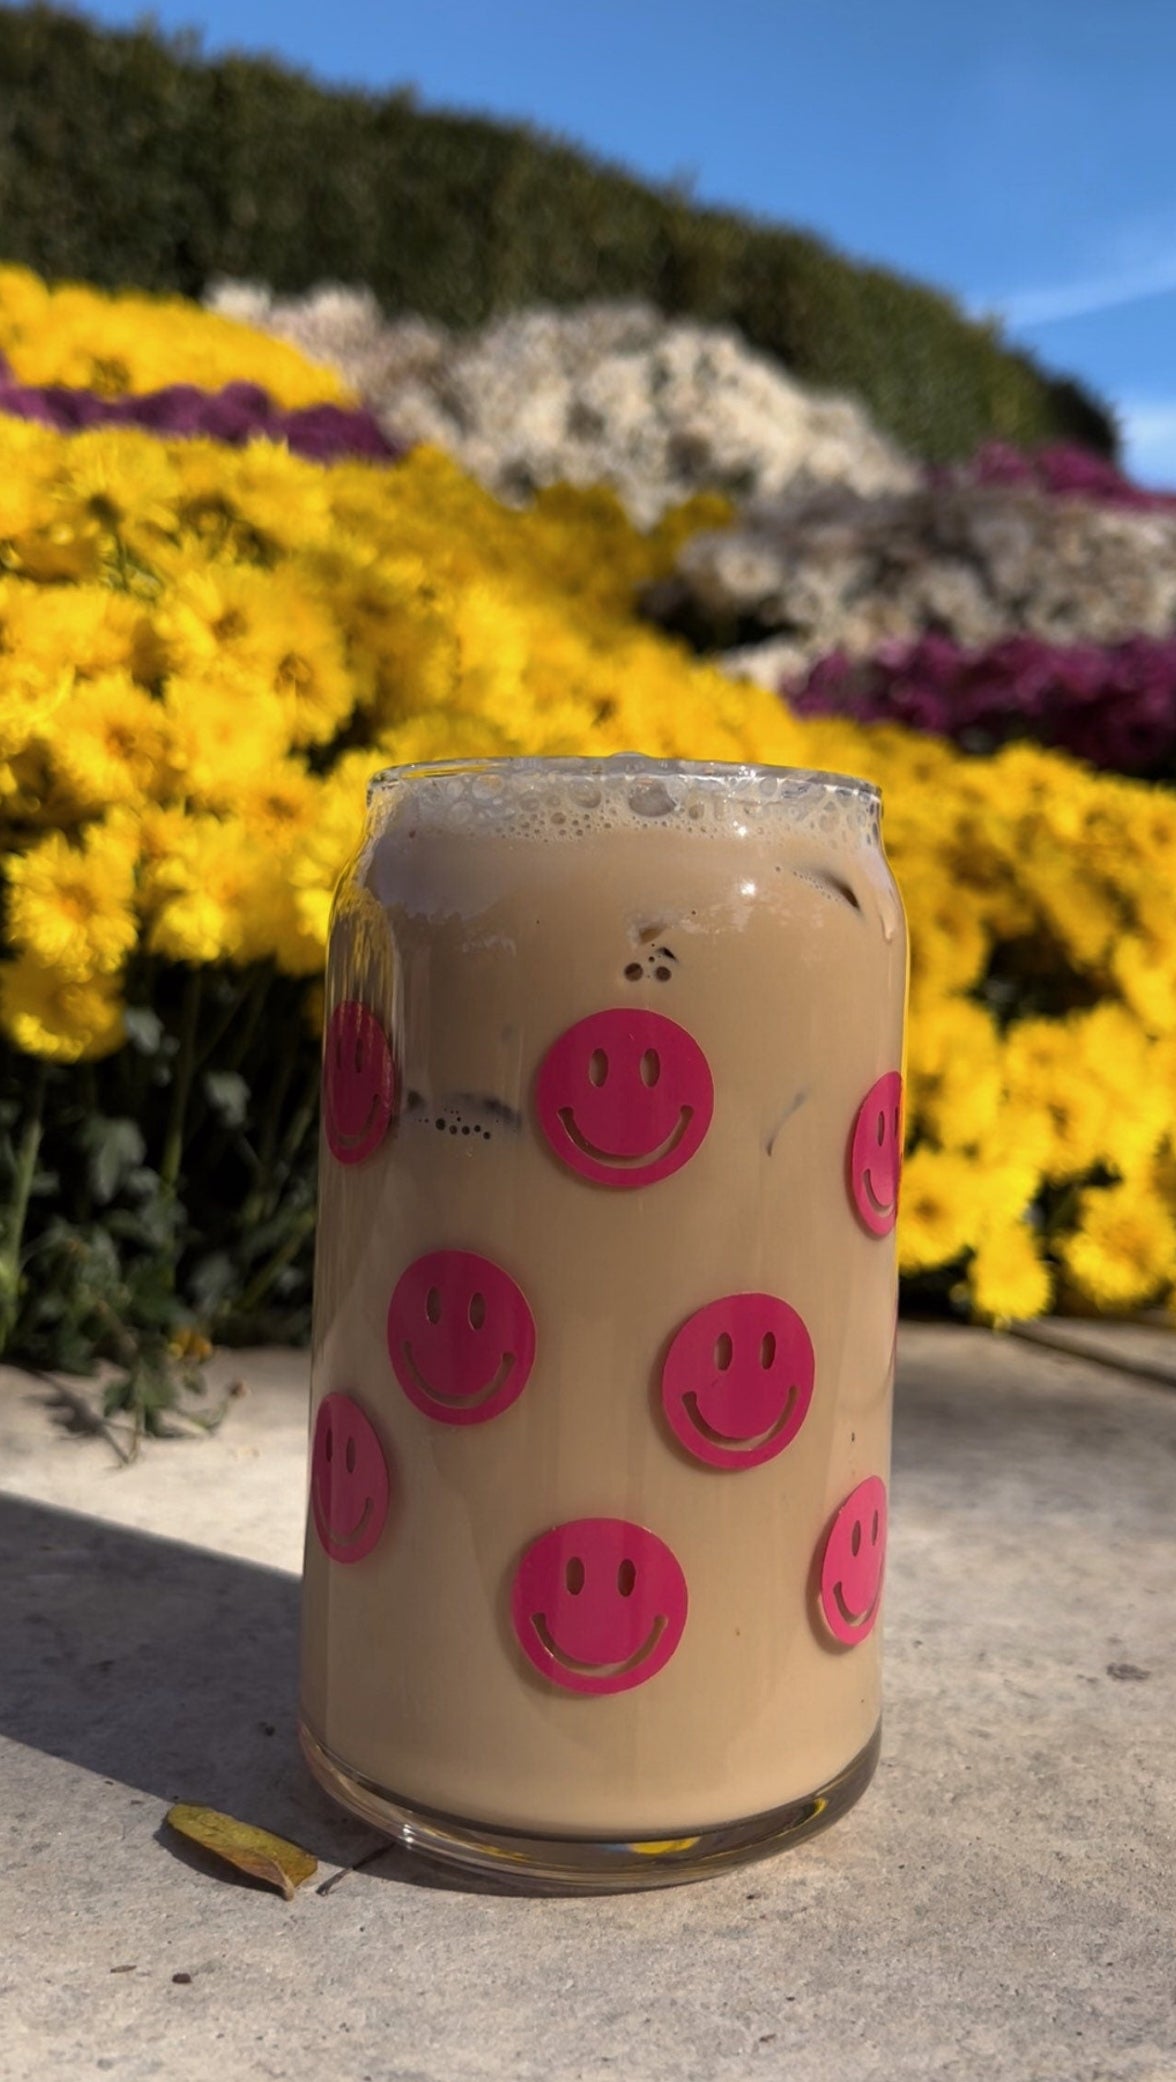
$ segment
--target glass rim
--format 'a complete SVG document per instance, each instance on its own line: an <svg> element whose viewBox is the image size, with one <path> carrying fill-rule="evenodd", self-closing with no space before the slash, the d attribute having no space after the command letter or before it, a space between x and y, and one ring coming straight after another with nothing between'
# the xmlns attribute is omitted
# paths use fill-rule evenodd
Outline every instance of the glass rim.
<svg viewBox="0 0 1176 2082"><path fill-rule="evenodd" d="M706 783L739 780L748 785L770 781L788 783L797 790L813 785L856 797L867 803L881 804L881 789L873 782L837 771L746 762L700 761L653 757L633 752L598 756L556 755L487 755L414 762L381 768L369 777L366 789L367 803L407 782L484 775L509 780L543 779L547 776L595 781L672 778Z"/></svg>

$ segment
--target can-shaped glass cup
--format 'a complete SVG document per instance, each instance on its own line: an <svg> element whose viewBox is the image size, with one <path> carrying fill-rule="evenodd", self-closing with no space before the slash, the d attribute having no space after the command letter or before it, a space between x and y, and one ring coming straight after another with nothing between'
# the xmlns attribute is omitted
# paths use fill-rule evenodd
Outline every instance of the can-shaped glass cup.
<svg viewBox="0 0 1176 2082"><path fill-rule="evenodd" d="M868 1784L879 1749L881 1624L895 1328L906 940L902 906L881 847L878 791L839 774L625 758L489 760L388 770L371 783L364 841L337 894L328 951L308 1513L302 1614L302 1742L313 1771L346 1806L428 1855L544 1887L627 1887L686 1880L793 1841L837 1818Z"/></svg>

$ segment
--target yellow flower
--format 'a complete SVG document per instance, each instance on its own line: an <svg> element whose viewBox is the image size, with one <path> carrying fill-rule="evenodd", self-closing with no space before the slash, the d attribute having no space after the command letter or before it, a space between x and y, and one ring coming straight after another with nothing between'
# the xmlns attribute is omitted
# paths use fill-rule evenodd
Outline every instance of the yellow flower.
<svg viewBox="0 0 1176 2082"><path fill-rule="evenodd" d="M5 564L22 576L44 585L95 578L102 566L102 530L99 522L83 505L41 500L38 516L29 528L14 534L5 551Z"/></svg>
<svg viewBox="0 0 1176 2082"><path fill-rule="evenodd" d="M240 819L263 836L271 835L275 842L295 842L314 813L318 796L318 784L298 757L277 758L253 775L241 779L235 791L234 806Z"/></svg>
<svg viewBox="0 0 1176 2082"><path fill-rule="evenodd" d="M253 832L236 819L165 811L149 827L151 854L144 878L144 903L149 917L148 949L171 960L197 965L225 960L242 965L274 953L280 915L289 913L290 897L280 860L261 832Z"/></svg>
<svg viewBox="0 0 1176 2082"><path fill-rule="evenodd" d="M967 1283L974 1308L979 1316L997 1322L1031 1318L1048 1312L1052 1297L1052 1277L1028 1228L1015 1220L986 1236L979 1245L968 1266Z"/></svg>
<svg viewBox="0 0 1176 2082"><path fill-rule="evenodd" d="M77 844L55 831L7 861L9 933L15 944L64 978L81 979L118 970L137 942L138 923L134 906L138 828L123 814L89 826Z"/></svg>
<svg viewBox="0 0 1176 2082"><path fill-rule="evenodd" d="M135 671L144 623L140 604L104 586L85 584L45 588L17 578L0 579L0 663L19 659L54 677L67 665L78 676L92 676L122 668Z"/></svg>
<svg viewBox="0 0 1176 2082"><path fill-rule="evenodd" d="M173 448L180 485L175 504L175 538L152 551L154 563L174 579L202 562L236 562L267 569L289 554L304 559L312 553L321 535L330 533L329 487L334 473L296 459L281 445L255 442L242 451L229 451L212 439L189 438Z"/></svg>
<svg viewBox="0 0 1176 2082"><path fill-rule="evenodd" d="M977 1312L994 1318L1047 1306L1049 1274L1025 1217L1053 1181L1085 1186L1080 1235L1050 1237L1072 1294L1120 1293L1142 1221L1156 1263L1176 1201L1176 913L1176 808L1173 793L1098 774L1034 745L967 760L946 743L832 718L801 722L771 692L729 679L635 617L635 600L692 526L716 515L681 513L642 537L610 494L558 488L512 514L438 452L421 448L394 470L347 462L324 470L268 443L242 451L110 431L79 439L0 420L0 580L0 793L8 834L10 939L26 950L10 974L58 1008L19 1030L78 1053L117 1027L113 977L144 914L153 953L198 964L272 959L294 977L320 975L334 888L362 836L364 781L377 766L450 756L627 750L830 768L876 780L884 789L886 846L906 901L913 938L910 1105L914 1142L899 1217L902 1264L917 1273L972 1260L967 1279ZM0 268L0 346L88 368L109 388L148 377L174 349L170 321L150 299L103 299ZM179 306L206 373L248 341L203 329ZM1090 1008L1027 1019L1028 1001ZM107 814L78 837L77 819L91 809ZM120 852L100 877L95 864L105 846Z"/></svg>
<svg viewBox="0 0 1176 2082"><path fill-rule="evenodd" d="M73 681L72 670L63 662L47 667L25 657L0 654L0 758L10 760L25 749L38 734L49 726L69 697Z"/></svg>
<svg viewBox="0 0 1176 2082"><path fill-rule="evenodd" d="M169 735L169 755L177 790L201 807L234 808L282 764L288 745L287 719L278 699L243 667L213 657L205 667L169 676L161 705Z"/></svg>
<svg viewBox="0 0 1176 2082"><path fill-rule="evenodd" d="M990 1017L978 1006L961 998L938 995L911 1020L915 1046L910 1081L911 1117L942 1146L975 1149L986 1146L996 1125L1004 1094L1000 1042Z"/></svg>
<svg viewBox="0 0 1176 2082"><path fill-rule="evenodd" d="M1163 1034L1176 1030L1176 960L1169 944L1152 934L1123 935L1111 951L1110 969L1126 1001L1149 1032Z"/></svg>
<svg viewBox="0 0 1176 2082"><path fill-rule="evenodd" d="M523 749L491 719L442 712L419 715L383 734L378 743L379 754L370 770L374 771L386 766L402 766L429 761L516 755Z"/></svg>
<svg viewBox="0 0 1176 2082"><path fill-rule="evenodd" d="M1010 1099L1030 1108L1053 1129L1051 1147L1043 1154L1042 1169L1054 1181L1077 1176L1110 1157L1112 1126L1106 1090L1092 1075L1082 1059L1080 1035L1069 1021L1031 1019L1018 1022L1008 1033L1005 1049L1005 1076Z"/></svg>
<svg viewBox="0 0 1176 2082"><path fill-rule="evenodd" d="M922 841L922 858L912 862L899 877L909 918L912 990L920 990L925 980L936 993L962 993L972 987L983 972L991 943L983 908L962 891L942 852L937 863L933 842Z"/></svg>
<svg viewBox="0 0 1176 2082"><path fill-rule="evenodd" d="M27 955L0 965L0 1025L16 1047L27 1054L66 1063L99 1058L118 1050L126 1039L117 985L110 976L69 977L53 966L47 966Z"/></svg>
<svg viewBox="0 0 1176 2082"><path fill-rule="evenodd" d="M1067 1273L1080 1293L1102 1309L1125 1309L1147 1300L1172 1278L1176 1265L1176 1225L1170 1212L1154 1192L1131 1182L1082 1194L1077 1232L1061 1242L1060 1253Z"/></svg>
<svg viewBox="0 0 1176 2082"><path fill-rule="evenodd" d="M242 526L262 541L305 558L332 534L331 497L335 473L301 465L296 499L291 497L291 456L283 446L259 441L234 454L232 476L233 509ZM193 443L184 456L185 498L190 498L201 482L207 495L225 487L225 451L215 443Z"/></svg>
<svg viewBox="0 0 1176 2082"><path fill-rule="evenodd" d="M1035 899L1041 918L1060 943L1078 962L1092 966L1100 963L1124 927L1126 907L1121 893L1108 892L1096 878L1083 871L1085 863L1069 846L1059 843L1047 847L1039 841L1035 857L1023 863L1025 883Z"/></svg>
<svg viewBox="0 0 1176 2082"><path fill-rule="evenodd" d="M898 1230L899 1259L902 1271L914 1273L954 1262L975 1240L977 1228L975 1205L975 1171L971 1160L955 1151L940 1151L925 1145L915 1150L905 1163L900 1194Z"/></svg>
<svg viewBox="0 0 1176 2082"><path fill-rule="evenodd" d="M42 278L32 270L19 265L9 265L0 270L0 345L7 356L15 342L46 324L50 305L50 292Z"/></svg>
<svg viewBox="0 0 1176 2082"><path fill-rule="evenodd" d="M85 512L100 528L149 548L160 539L167 541L175 532L175 505L182 473L175 450L150 433L132 428L101 428L75 435L63 455L59 481L61 498Z"/></svg>
<svg viewBox="0 0 1176 2082"><path fill-rule="evenodd" d="M49 429L32 423L10 419L5 422L3 433L5 468L0 473L0 553L6 562L12 561L10 547L14 539L27 535L44 520L49 497L48 487L59 460L59 438Z"/></svg>
<svg viewBox="0 0 1176 2082"><path fill-rule="evenodd" d="M1005 1100L993 1126L976 1155L975 1175L996 1226L1003 1220L1019 1220L1039 1193L1056 1144L1056 1130L1052 1119L1038 1104L1019 1096ZM987 1234L990 1224L986 1217L980 1232Z"/></svg>
<svg viewBox="0 0 1176 2082"><path fill-rule="evenodd" d="M153 390L174 383L193 383L213 390L239 378L259 383L280 403L290 408L323 401L344 401L351 395L334 371L313 362L286 343L178 298L126 293L111 295L72 282L50 287L24 269L0 268L0 345L20 382L90 388L109 396Z"/></svg>
<svg viewBox="0 0 1176 2082"><path fill-rule="evenodd" d="M1106 1104L1106 1156L1109 1165L1120 1172L1136 1171L1147 1162L1176 1124L1176 1089L1164 1076L1160 1051L1124 1006L1108 1000L1071 1020L1081 1058L1093 1083L1103 1090Z"/></svg>
<svg viewBox="0 0 1176 2082"><path fill-rule="evenodd" d="M163 708L124 671L112 671L76 684L69 700L56 711L49 728L41 732L50 751L53 768L83 811L101 810L116 804L131 805L160 792L166 783L167 728Z"/></svg>
<svg viewBox="0 0 1176 2082"><path fill-rule="evenodd" d="M276 698L283 711L291 746L324 742L334 735L351 713L356 695L338 628L328 610L306 594L298 579L283 571L267 572L244 567L218 566L192 572L181 579L153 621L173 672L189 676L229 670Z"/></svg>
<svg viewBox="0 0 1176 2082"><path fill-rule="evenodd" d="M317 804L288 863L296 914L307 944L317 948L320 965L326 947L332 902L336 885L346 865L355 856L363 836L367 780L386 762L372 752L358 751L346 754L319 787Z"/></svg>
<svg viewBox="0 0 1176 2082"><path fill-rule="evenodd" d="M172 1357L178 1359L192 1359L203 1362L212 1356L213 1346L205 1336L193 1327L180 1328L168 1341L168 1350Z"/></svg>

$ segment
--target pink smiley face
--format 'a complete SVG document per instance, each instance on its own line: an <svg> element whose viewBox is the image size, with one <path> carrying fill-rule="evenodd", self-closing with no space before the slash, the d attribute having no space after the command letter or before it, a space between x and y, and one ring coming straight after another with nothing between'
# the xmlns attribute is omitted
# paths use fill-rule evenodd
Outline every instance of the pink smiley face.
<svg viewBox="0 0 1176 2082"><path fill-rule="evenodd" d="M887 1528L887 1491L882 1479L873 1475L858 1485L839 1507L828 1533L821 1564L820 1601L826 1623L836 1640L849 1647L867 1638L875 1623L881 1595Z"/></svg>
<svg viewBox="0 0 1176 2082"><path fill-rule="evenodd" d="M870 1233L879 1238L894 1229L897 1212L902 1150L902 1079L898 1072L888 1072L876 1081L862 1102L855 1119L848 1156L849 1189L858 1217Z"/></svg>
<svg viewBox="0 0 1176 2082"><path fill-rule="evenodd" d="M333 1561L355 1563L369 1554L378 1542L386 1522L389 1500L389 1471L377 1434L360 1405L346 1393L332 1392L320 1404L315 1423L311 1459L311 1498L313 1519L320 1543Z"/></svg>
<svg viewBox="0 0 1176 2082"><path fill-rule="evenodd" d="M695 1458L723 1470L755 1467L775 1457L795 1438L807 1414L813 1393L815 1362L812 1343L802 1318L786 1302L770 1294L748 1293L724 1297L701 1308L676 1333L663 1364L661 1390L664 1413L678 1441Z"/></svg>
<svg viewBox="0 0 1176 2082"><path fill-rule="evenodd" d="M514 1578L511 1603L514 1630L524 1654L541 1675L565 1690L591 1695L616 1694L646 1682L664 1668L679 1644L687 1620L687 1586L681 1567L668 1546L649 1530L617 1518L584 1518L558 1526L534 1541L524 1552Z"/></svg>
<svg viewBox="0 0 1176 2082"><path fill-rule="evenodd" d="M388 1310L387 1337L390 1360L401 1387L419 1412L443 1424L464 1425L486 1422L507 1409L524 1390L534 1362L536 1339L534 1320L523 1293L508 1274L483 1256L459 1250L438 1250L415 1260L399 1278Z"/></svg>
<svg viewBox="0 0 1176 2082"><path fill-rule="evenodd" d="M395 1103L395 1069L389 1044L378 1020L368 1007L349 999L335 1008L328 1023L324 1044L323 1107L326 1138L331 1153L340 1163L355 1164L375 1151L387 1131Z"/></svg>
<svg viewBox="0 0 1176 2082"><path fill-rule="evenodd" d="M577 1022L557 1039L541 1062L536 1085L536 1107L541 1128L556 1157L582 1178L611 1187L632 1188L655 1183L681 1168L698 1150L710 1126L714 1104L713 1081L704 1054L692 1037L666 1015L627 1008L603 1010Z"/></svg>

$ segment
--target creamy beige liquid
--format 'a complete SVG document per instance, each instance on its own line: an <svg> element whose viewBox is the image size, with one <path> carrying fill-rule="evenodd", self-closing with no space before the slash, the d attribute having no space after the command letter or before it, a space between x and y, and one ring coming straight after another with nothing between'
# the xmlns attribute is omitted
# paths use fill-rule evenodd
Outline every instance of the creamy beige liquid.
<svg viewBox="0 0 1176 2082"><path fill-rule="evenodd" d="M392 1493L386 1529L370 1556L341 1567L308 1532L304 1598L303 1712L310 1731L348 1771L396 1797L465 1820L536 1832L624 1837L670 1835L757 1814L821 1788L864 1748L880 1717L880 1627L851 1649L829 1638L813 1587L824 1533L837 1506L868 1475L888 1476L896 1281L893 1236L873 1237L853 1213L845 1159L857 1107L878 1076L901 1065L906 948L902 911L863 798L816 785L792 802L715 805L714 793L637 791L637 810L606 814L620 779L596 813L550 791L530 818L471 820L466 809L392 790L336 911L327 1004L358 997L380 1016L399 1063L400 1112L382 1145L360 1164L340 1165L323 1148L312 1399L340 1389L360 1401L386 1447ZM714 1078L714 1120L697 1154L670 1178L629 1191L588 1184L556 1161L536 1125L532 1087L544 1053L566 1027L603 1007L639 1005L670 1016L701 1044ZM510 1624L510 1581L523 1548L551 1525L591 1515L631 1519L668 1541L687 1578L690 1611L678 1650L654 1678L616 1696L581 1696L550 1685L522 1657ZM795 1440L766 1464L729 1471L704 1466L676 1445L659 1408L659 1369L669 1336L704 1302L751 1290L781 1295L804 1317L817 1356L813 1402ZM403 1394L389 1362L385 1324L394 1283L413 1258L444 1246L479 1252L506 1269L525 1292L538 1327L535 1367L520 1399L493 1420L460 1428L430 1421Z"/></svg>

